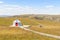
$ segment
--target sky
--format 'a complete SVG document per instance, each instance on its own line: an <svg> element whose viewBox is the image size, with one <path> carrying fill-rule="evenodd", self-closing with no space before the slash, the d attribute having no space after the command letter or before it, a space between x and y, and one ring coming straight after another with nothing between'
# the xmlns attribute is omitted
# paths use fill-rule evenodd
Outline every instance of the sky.
<svg viewBox="0 0 60 40"><path fill-rule="evenodd" d="M28 14L42 14L55 15L60 15L60 0L0 0L0 15L15 15Z"/></svg>

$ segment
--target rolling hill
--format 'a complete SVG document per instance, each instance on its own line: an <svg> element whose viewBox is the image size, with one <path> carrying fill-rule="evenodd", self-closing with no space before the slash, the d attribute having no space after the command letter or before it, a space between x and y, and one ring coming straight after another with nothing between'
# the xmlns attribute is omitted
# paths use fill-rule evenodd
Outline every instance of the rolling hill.
<svg viewBox="0 0 60 40"><path fill-rule="evenodd" d="M29 32L24 30L20 28L10 28L9 26L12 25L12 23L15 19L19 19L22 22L23 25L31 25L31 28L30 28L31 30L39 31L39 32L49 33L49 34L58 35L59 36L60 35L60 21L59 20L60 20L60 16L57 16L57 15L33 15L31 14L31 15L16 15L16 16L9 16L9 17L0 17L0 38L1 40L20 40L21 39L21 40L35 40L36 39L36 40L59 40L54 38L46 37L46 36L41 36L42 35L34 34L35 33ZM42 25L42 27L39 26ZM55 21L54 19L56 19ZM52 20L51 20L52 17ZM53 19L53 18L55 18ZM59 19L59 20L58 20ZM58 20L58 21L57 20ZM22 32L22 33L21 33Z"/></svg>

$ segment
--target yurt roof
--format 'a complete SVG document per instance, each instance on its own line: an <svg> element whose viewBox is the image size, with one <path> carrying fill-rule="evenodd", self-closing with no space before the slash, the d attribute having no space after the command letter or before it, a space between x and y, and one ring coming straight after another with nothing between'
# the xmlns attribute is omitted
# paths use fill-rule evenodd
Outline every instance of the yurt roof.
<svg viewBox="0 0 60 40"><path fill-rule="evenodd" d="M15 20L13 21L15 22L21 22L21 21L17 19Z"/></svg>

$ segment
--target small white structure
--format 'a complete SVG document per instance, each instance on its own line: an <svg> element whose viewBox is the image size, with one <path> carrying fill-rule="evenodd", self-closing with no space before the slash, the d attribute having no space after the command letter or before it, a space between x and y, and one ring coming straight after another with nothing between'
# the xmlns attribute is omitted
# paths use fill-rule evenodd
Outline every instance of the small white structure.
<svg viewBox="0 0 60 40"><path fill-rule="evenodd" d="M17 26L15 27L23 26L21 22L17 19L18 20L14 20L13 23L12 27L13 26Z"/></svg>
<svg viewBox="0 0 60 40"><path fill-rule="evenodd" d="M13 21L13 25L9 26L12 27L16 27L25 28L29 28L31 26L29 25L22 25L21 21L19 21L18 19Z"/></svg>

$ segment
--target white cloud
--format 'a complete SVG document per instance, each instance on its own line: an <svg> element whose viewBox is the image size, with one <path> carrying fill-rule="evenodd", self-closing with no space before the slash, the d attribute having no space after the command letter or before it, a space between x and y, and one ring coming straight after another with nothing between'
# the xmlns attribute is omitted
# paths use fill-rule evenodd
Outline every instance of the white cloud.
<svg viewBox="0 0 60 40"><path fill-rule="evenodd" d="M51 6L45 6L49 8L34 8L29 6L25 6L13 5L0 5L0 15L13 15L26 14L60 14L60 10L59 12L60 9L58 8L56 8L52 6ZM52 7L54 8L52 9L51 7Z"/></svg>
<svg viewBox="0 0 60 40"><path fill-rule="evenodd" d="M47 5L46 8L53 8L55 6L53 5Z"/></svg>
<svg viewBox="0 0 60 40"><path fill-rule="evenodd" d="M0 1L0 3L5 3L2 1Z"/></svg>

